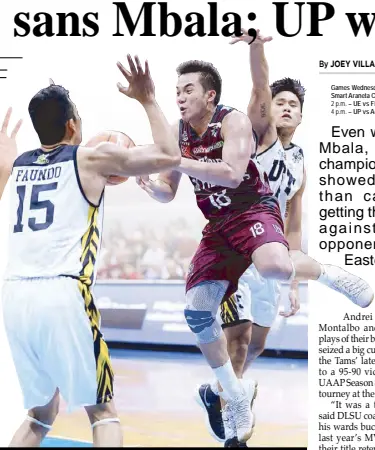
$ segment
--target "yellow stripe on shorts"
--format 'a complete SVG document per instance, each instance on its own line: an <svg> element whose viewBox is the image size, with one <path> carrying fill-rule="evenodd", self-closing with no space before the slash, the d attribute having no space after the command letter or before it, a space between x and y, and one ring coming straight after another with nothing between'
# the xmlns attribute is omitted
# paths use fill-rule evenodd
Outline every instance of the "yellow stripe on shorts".
<svg viewBox="0 0 375 450"><path fill-rule="evenodd" d="M90 205L88 219L88 228L81 241L82 249L82 253L81 258L82 268L79 279L79 289L84 300L85 310L88 315L93 335L94 349L96 363L97 389L97 403L105 403L110 401L113 396L113 380L114 376L110 359L109 351L100 331L100 314L96 307L91 290L94 278L96 258L100 239L97 221L99 209Z"/></svg>
<svg viewBox="0 0 375 450"><path fill-rule="evenodd" d="M239 316L237 306L237 302L236 302L234 294L222 301L221 306L221 313L220 311L222 321L224 325L230 324L239 320Z"/></svg>

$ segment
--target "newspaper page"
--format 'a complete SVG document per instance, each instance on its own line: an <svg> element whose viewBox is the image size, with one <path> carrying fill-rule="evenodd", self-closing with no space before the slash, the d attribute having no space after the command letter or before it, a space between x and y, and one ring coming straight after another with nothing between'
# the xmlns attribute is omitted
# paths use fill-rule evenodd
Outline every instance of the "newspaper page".
<svg viewBox="0 0 375 450"><path fill-rule="evenodd" d="M297 447L324 450L369 450L375 448L375 329L373 306L375 250L375 60L372 48L375 18L373 2L340 0L301 2L222 0L214 2L168 0L163 2L91 0L55 2L18 0L0 5L0 120L4 122L0 134L0 272L3 285L0 336L3 361L0 376L3 387L3 406L0 410L0 446L86 446L96 442L83 411L69 413L69 399L62 396L59 416L47 404L51 399L49 387L64 389L69 374L78 387L73 368L85 364L62 356L74 327L73 320L54 348L44 352L36 312L31 286L65 274L81 280L90 265L96 309L101 313L101 330L109 347L114 368L115 401L125 446L262 447ZM64 134L43 147L30 101L40 90L63 85L76 108L62 119ZM256 378L259 395L245 419L247 431L227 415L231 402L220 404L219 385L230 392ZM57 144L83 146L115 152L87 170L84 161L100 161L99 156L63 156L51 165L48 154ZM205 402L203 410L193 401L195 387L210 382L220 430L203 422L212 412ZM55 295L64 300L64 288L39 286L46 306L54 303ZM94 211L96 228L80 234L82 211ZM173 166L169 155L152 154L159 149L176 151L178 141L182 158ZM150 93L148 69L155 88L156 110L144 100ZM68 359L72 371L58 383L59 365ZM169 178L160 181L160 175L172 170L178 177L178 192ZM142 348L150 353L125 353L112 347ZM107 163L105 198L99 198L104 168ZM51 327L59 313L54 311L42 326ZM82 243L95 242L79 260ZM62 173L64 163L71 166L72 179ZM242 388L252 403L257 391ZM225 336L229 346L219 347L219 336ZM131 158L148 172L132 168ZM104 211L95 207L95 202L105 202ZM97 164L95 178L86 174ZM166 122L173 124L174 138ZM78 406L92 403L80 399ZM45 120L54 123L51 112ZM160 121L159 107L166 120Z"/></svg>

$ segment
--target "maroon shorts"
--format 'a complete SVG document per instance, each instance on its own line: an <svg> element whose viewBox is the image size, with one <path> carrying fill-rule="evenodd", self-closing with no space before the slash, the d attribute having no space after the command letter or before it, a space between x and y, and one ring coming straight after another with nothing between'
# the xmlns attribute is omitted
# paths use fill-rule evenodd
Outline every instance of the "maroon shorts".
<svg viewBox="0 0 375 450"><path fill-rule="evenodd" d="M288 248L288 244L284 236L284 226L278 204L273 202L269 204L257 204L252 206L246 211L232 215L219 224L209 223L203 231L203 237L190 265L186 282L186 292L200 282L212 280L226 280L230 282L226 295L230 296L237 290L239 278L252 263L252 254L258 248L267 243L276 242L282 243Z"/></svg>

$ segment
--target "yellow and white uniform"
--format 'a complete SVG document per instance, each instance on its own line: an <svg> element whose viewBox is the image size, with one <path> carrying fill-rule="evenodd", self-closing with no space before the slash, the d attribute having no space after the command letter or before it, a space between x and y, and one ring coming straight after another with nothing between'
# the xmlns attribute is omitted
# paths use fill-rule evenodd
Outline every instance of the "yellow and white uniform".
<svg viewBox="0 0 375 450"><path fill-rule="evenodd" d="M11 177L11 209L9 237L9 253L2 296L5 326L12 354L24 397L25 408L29 409L49 402L57 387L70 409L109 401L113 395L113 376L108 349L100 331L100 315L96 308L92 291L96 275L96 267L101 243L103 216L103 195L98 205L91 204L85 197L80 181L77 165L78 146L63 145L49 152L38 149L21 154L15 161Z"/></svg>

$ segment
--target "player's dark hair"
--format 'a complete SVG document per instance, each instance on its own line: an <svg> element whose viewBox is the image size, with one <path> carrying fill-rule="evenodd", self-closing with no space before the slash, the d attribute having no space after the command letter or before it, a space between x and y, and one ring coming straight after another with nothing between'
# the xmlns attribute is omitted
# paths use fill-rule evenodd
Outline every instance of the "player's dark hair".
<svg viewBox="0 0 375 450"><path fill-rule="evenodd" d="M206 93L209 90L214 90L216 94L214 101L215 106L219 103L221 95L222 85L222 80L220 75L218 71L211 63L203 61L197 60L192 60L181 63L176 70L179 77L184 74L193 73L200 73L200 81Z"/></svg>
<svg viewBox="0 0 375 450"><path fill-rule="evenodd" d="M53 145L59 142L64 138L66 130L66 124L69 119L76 119L74 112L73 104L69 97L69 92L64 87L57 85L51 85L39 91L30 101L28 109L34 128L38 135L42 145Z"/></svg>
<svg viewBox="0 0 375 450"><path fill-rule="evenodd" d="M306 90L304 88L299 80L295 80L287 77L282 79L278 80L271 84L270 89L271 87L272 97L273 98L279 93L285 91L289 91L296 95L299 100L301 107L301 111L302 111L304 100Z"/></svg>

